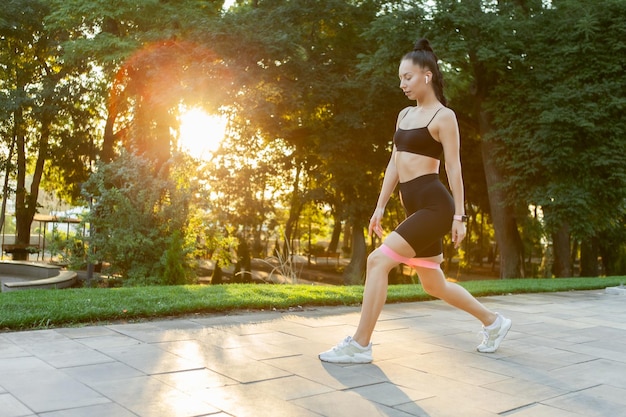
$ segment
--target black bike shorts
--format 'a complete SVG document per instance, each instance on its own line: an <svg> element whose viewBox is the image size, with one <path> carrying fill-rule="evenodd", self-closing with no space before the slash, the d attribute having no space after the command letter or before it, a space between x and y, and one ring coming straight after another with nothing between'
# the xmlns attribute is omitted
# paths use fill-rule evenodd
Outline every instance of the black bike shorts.
<svg viewBox="0 0 626 417"><path fill-rule="evenodd" d="M408 217L394 230L406 240L416 253L415 257L432 257L443 253L443 236L451 231L452 222L455 209L453 198L450 193L440 180L438 174L427 174L399 184L401 202Z"/></svg>

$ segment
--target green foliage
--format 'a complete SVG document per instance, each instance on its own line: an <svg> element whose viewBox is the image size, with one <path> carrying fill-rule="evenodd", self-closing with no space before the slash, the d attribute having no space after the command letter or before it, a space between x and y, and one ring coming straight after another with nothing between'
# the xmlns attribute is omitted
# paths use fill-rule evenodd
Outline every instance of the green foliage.
<svg viewBox="0 0 626 417"><path fill-rule="evenodd" d="M371 214L389 156L395 116L408 103L397 86L397 61L419 36L428 36L440 57L450 104L459 116L467 205L476 217L490 214L481 149L483 143L499 143L495 159L503 172L502 181L488 192L504 188L506 198L493 205L512 207L527 250L536 253L539 239L567 222L576 237L622 236L626 190L626 129L623 66L626 11L622 0L602 0L592 7L580 0L468 1L340 0L244 1L222 14L221 2L70 0L8 0L0 12L0 132L3 156L13 138L23 139L16 169L13 161L1 161L18 181L20 230L35 211L39 184L64 199L77 202L81 184L86 183L95 197L92 249L99 260L113 259L109 273L124 273L128 282L186 282L198 245L222 265L230 263L237 235L252 242L252 248L263 248L262 240L285 231L291 240L309 236L302 232L305 221L312 223L310 241L326 233L327 217L355 228L355 240ZM92 163L107 143L113 149L112 142L154 150L147 136L156 134L168 157L175 144L176 112L180 105L201 106L214 113L223 105L231 118L230 138L203 168L208 176L183 168L171 170L171 177L132 161L107 168L100 164L94 177L86 182ZM397 198L388 203L385 225L389 230L404 217ZM602 258L618 269L623 256L604 246ZM544 209L540 225L525 212L529 203ZM83 257L78 246L58 241L57 249ZM483 122L493 123L492 135L481 137ZM25 177L34 171L32 190L27 190ZM122 97L119 109L108 104ZM351 276L360 280L361 269Z"/></svg>
<svg viewBox="0 0 626 417"><path fill-rule="evenodd" d="M185 256L182 237L180 231L175 231L169 238L169 245L164 255L165 258L164 263L163 280L165 284L172 285L179 285L187 283L187 277L189 276L188 265L184 263Z"/></svg>
<svg viewBox="0 0 626 417"><path fill-rule="evenodd" d="M190 220L198 208L193 201L197 192L192 184L184 181L185 165L174 158L168 168L168 177L161 172L155 172L153 164L135 155L123 153L118 159L108 164L99 164L96 171L84 185L85 198L92 200L92 211L85 219L93 230L89 242L97 259L110 265L106 272L112 275L119 275L129 284L143 284L147 282L165 284L177 284L189 281L194 244L198 239L198 232L190 227Z"/></svg>
<svg viewBox="0 0 626 417"><path fill-rule="evenodd" d="M545 226L549 232L557 230L564 224L568 224L574 235L580 238L588 238L611 226L622 213L626 192L626 122L622 116L626 103L623 76L623 57L626 51L623 40L626 35L626 4L620 1L604 0L591 7L579 1L563 0L526 21L526 30L537 35L524 38L524 53L499 84L490 103L498 129L496 133L502 140L501 160L509 176L506 186L513 200L543 207Z"/></svg>

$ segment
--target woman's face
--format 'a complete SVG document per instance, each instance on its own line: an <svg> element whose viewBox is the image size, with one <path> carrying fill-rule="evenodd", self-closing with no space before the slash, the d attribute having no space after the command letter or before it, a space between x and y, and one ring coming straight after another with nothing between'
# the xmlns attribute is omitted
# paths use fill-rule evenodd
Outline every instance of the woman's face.
<svg viewBox="0 0 626 417"><path fill-rule="evenodd" d="M399 68L400 87L408 98L411 100L417 100L420 96L424 94L426 88L429 84L431 82L432 74L429 70L426 70L415 64L409 59L401 61Z"/></svg>

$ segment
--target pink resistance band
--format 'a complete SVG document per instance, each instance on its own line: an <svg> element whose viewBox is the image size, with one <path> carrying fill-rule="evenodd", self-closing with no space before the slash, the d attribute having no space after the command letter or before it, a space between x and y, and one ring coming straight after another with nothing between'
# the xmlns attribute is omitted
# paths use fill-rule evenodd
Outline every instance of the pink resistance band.
<svg viewBox="0 0 626 417"><path fill-rule="evenodd" d="M440 264L436 262L424 260L416 258L408 258L401 255L397 253L384 244L380 246L380 251L390 258L398 262L406 264L412 267L421 267L431 269L440 269Z"/></svg>

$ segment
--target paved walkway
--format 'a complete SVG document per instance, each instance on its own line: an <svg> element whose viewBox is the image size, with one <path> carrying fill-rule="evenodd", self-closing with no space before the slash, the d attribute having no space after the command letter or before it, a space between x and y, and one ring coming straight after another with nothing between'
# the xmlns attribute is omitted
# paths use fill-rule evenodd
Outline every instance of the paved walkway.
<svg viewBox="0 0 626 417"><path fill-rule="evenodd" d="M439 301L386 305L374 337L374 363L366 365L339 366L321 363L315 356L355 330L359 309L355 307L318 308L303 311L251 313L126 324L7 333L0 333L0 416L90 417L163 416L345 417L352 416L493 417L498 416L537 417L626 416L626 297L596 291L490 297L482 299L488 306L513 318L513 327L497 354L479 354L473 350L479 341L477 321Z"/></svg>

